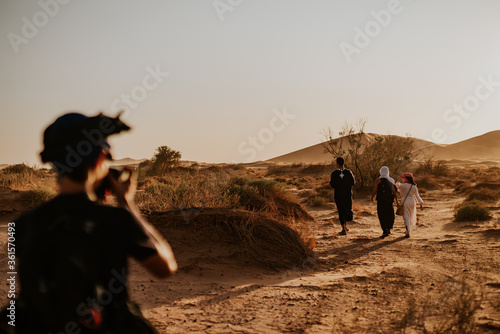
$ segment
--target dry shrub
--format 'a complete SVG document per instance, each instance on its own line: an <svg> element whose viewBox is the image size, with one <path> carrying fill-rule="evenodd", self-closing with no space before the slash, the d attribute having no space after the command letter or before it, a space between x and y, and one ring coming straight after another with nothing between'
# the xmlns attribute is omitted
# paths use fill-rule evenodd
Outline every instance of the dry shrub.
<svg viewBox="0 0 500 334"><path fill-rule="evenodd" d="M476 175L476 178L478 182L493 182L497 183L500 182L500 169L497 167L491 167L489 168L480 170Z"/></svg>
<svg viewBox="0 0 500 334"><path fill-rule="evenodd" d="M489 202L495 202L499 199L500 195L500 191L498 190L494 190L486 188L475 188L468 191L467 190L468 195L467 200L470 201L475 200Z"/></svg>
<svg viewBox="0 0 500 334"><path fill-rule="evenodd" d="M37 169L23 164L9 165L0 171L0 188L22 191L35 189L39 187L47 187L55 189L56 187L54 175L54 171L43 169Z"/></svg>
<svg viewBox="0 0 500 334"><path fill-rule="evenodd" d="M182 210L149 216L149 220L154 223L158 230L167 236L171 242L174 252L184 249L190 250L195 249L202 253L207 254L214 244L223 244L224 256L231 258L236 255L240 260L273 268L286 268L306 266L311 261L315 240L306 224L291 220L279 221L265 214L232 209L207 209L191 211ZM304 232L309 231L309 235ZM177 238L172 238L173 234Z"/></svg>
<svg viewBox="0 0 500 334"><path fill-rule="evenodd" d="M224 167L228 169L237 171L241 170L245 170L245 167L241 164L237 164L231 163L224 166Z"/></svg>
<svg viewBox="0 0 500 334"><path fill-rule="evenodd" d="M456 221L483 221L488 219L491 217L490 212L483 204L482 202L475 200L469 201L471 200L467 200L460 204L456 207L456 211L454 215Z"/></svg>
<svg viewBox="0 0 500 334"><path fill-rule="evenodd" d="M298 193L298 196L302 198L308 198L318 193L316 193L316 192L310 189L305 189L307 190L302 190L302 191Z"/></svg>
<svg viewBox="0 0 500 334"><path fill-rule="evenodd" d="M459 179L455 181L453 187L454 185L454 190L458 192L463 192L468 190L472 188L472 186L469 182Z"/></svg>
<svg viewBox="0 0 500 334"><path fill-rule="evenodd" d="M327 173L332 171L333 167L331 164L326 164L328 165L322 164L312 164L306 166L300 170L301 175L302 174L327 174Z"/></svg>
<svg viewBox="0 0 500 334"><path fill-rule="evenodd" d="M314 195L310 197L306 201L308 205L315 206L322 206L326 205L328 201L322 196L318 195Z"/></svg>
<svg viewBox="0 0 500 334"><path fill-rule="evenodd" d="M296 163L292 164L288 164L272 165L268 166L266 175L268 176L275 175L282 175L287 174L285 175L297 174L297 173L304 165L301 163Z"/></svg>
<svg viewBox="0 0 500 334"><path fill-rule="evenodd" d="M266 179L251 179L247 177L236 177L232 178L224 194L224 195L237 201L238 207L243 209L261 212L266 212L275 215L313 221L315 219L309 213L300 206L293 195L293 194L286 190L283 184L274 180Z"/></svg>
<svg viewBox="0 0 500 334"><path fill-rule="evenodd" d="M174 173L167 176L150 178L140 182L145 187L137 192L136 201L141 210L151 212L161 212L193 207L228 208L238 208L260 212L266 212L281 217L291 217L296 219L315 220L298 203L292 193L285 189L283 183L268 179L253 179L246 177L232 177L228 172L216 172L198 171L193 173Z"/></svg>
<svg viewBox="0 0 500 334"><path fill-rule="evenodd" d="M223 195L229 180L229 176L224 173L216 173L201 171L190 173L175 173L168 176L151 178L143 181L144 188L138 191L136 197L136 201L140 209L144 211L155 212L160 212L190 207L230 207L235 205L235 199Z"/></svg>
<svg viewBox="0 0 500 334"><path fill-rule="evenodd" d="M477 183L473 188L478 189L487 189L491 190L500 191L500 183L492 182L494 183L484 182L479 182L481 183Z"/></svg>
<svg viewBox="0 0 500 334"><path fill-rule="evenodd" d="M8 166L3 169L2 170L2 174L7 175L13 175L11 174L27 176L40 175L40 171L23 163L21 164L17 164Z"/></svg>
<svg viewBox="0 0 500 334"><path fill-rule="evenodd" d="M424 162L420 163L415 172L416 174L421 175L429 175L437 177L449 175L450 169L446 162L441 160L435 160L431 158L427 158Z"/></svg>
<svg viewBox="0 0 500 334"><path fill-rule="evenodd" d="M50 200L56 196L56 192L52 188L46 187L41 186L35 189L25 191L21 194L20 199L28 208L33 208L38 206Z"/></svg>
<svg viewBox="0 0 500 334"><path fill-rule="evenodd" d="M268 176L273 175L280 175L287 174L287 175L291 174L293 167L289 165L270 165L268 167L266 175Z"/></svg>
<svg viewBox="0 0 500 334"><path fill-rule="evenodd" d="M287 185L294 186L295 186L298 190L311 188L314 181L312 178L308 177L292 177L291 179L285 178L280 177L275 179L276 181L280 181L287 184Z"/></svg>
<svg viewBox="0 0 500 334"><path fill-rule="evenodd" d="M419 188L420 189L431 190L438 189L440 188L440 184L434 177L430 176L418 177L418 175L415 179L415 180Z"/></svg>
<svg viewBox="0 0 500 334"><path fill-rule="evenodd" d="M307 197L308 197L306 202L308 205L315 206L321 206L325 205L329 202L333 202L334 195L334 191L327 182L324 184L316 188L314 192L309 192Z"/></svg>
<svg viewBox="0 0 500 334"><path fill-rule="evenodd" d="M328 183L327 184L320 186L315 189L317 193L324 197L327 201L332 202L334 197L334 189L332 189Z"/></svg>
<svg viewBox="0 0 500 334"><path fill-rule="evenodd" d="M444 282L439 289L441 295L436 298L436 296L425 296L421 300L409 299L404 315L397 323L394 330L401 333L407 333L407 331L430 334L472 334L481 333L476 323L477 312L481 309L481 305L483 298L482 292L472 288L463 278L458 284L455 282Z"/></svg>

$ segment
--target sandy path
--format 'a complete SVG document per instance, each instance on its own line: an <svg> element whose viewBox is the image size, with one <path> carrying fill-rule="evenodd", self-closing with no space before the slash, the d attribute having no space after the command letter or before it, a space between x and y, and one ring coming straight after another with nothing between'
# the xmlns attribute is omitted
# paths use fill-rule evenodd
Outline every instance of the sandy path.
<svg viewBox="0 0 500 334"><path fill-rule="evenodd" d="M155 280L135 264L131 264L130 291L133 299L141 305L145 313L161 333L286 333L390 333L395 321L402 318L408 301L413 297L440 300L445 293L456 291L456 279L465 274L470 278L481 277L477 284L485 293L479 317L484 333L500 331L500 316L492 305L500 299L500 228L499 224L500 208L492 207L494 219L483 223L456 223L452 221L453 208L461 199L451 189L422 193L426 209L418 212L419 224L411 239L403 239L404 225L401 217L397 217L396 225L392 235L384 240L379 238L381 233L376 214L376 205L363 198L355 199L355 221L350 226L349 235L345 237L333 235L339 230L332 205L319 208L308 208L317 220L314 230L317 238L317 267L309 270L297 269L279 272L256 267L244 266L237 262L222 262L216 259L182 269L184 264L180 261L181 270L173 277L163 281ZM0 291L2 305L6 303L6 285L2 283ZM1 231L0 242L5 242L5 227ZM1 280L5 282L5 270L2 268ZM12 217L3 217L2 226ZM5 255L0 264L5 269Z"/></svg>
<svg viewBox="0 0 500 334"><path fill-rule="evenodd" d="M405 239L402 218L398 217L393 234L385 239L378 238L381 233L376 216L376 205L359 197L355 202L356 216L347 237L333 235L338 226L332 229L333 206L309 209L318 221L314 228L317 238L316 252L318 261L316 270L291 270L279 273L258 268L244 267L236 263L199 263L197 271L183 272L168 280L160 282L151 279L136 266L132 266L132 295L143 307L148 316L162 333L204 332L209 333L290 333L373 332L388 333L390 324L402 317L409 298L427 295L436 299L449 290L456 289L452 279L464 274L484 277L480 284L485 290L485 298L490 301L500 299L500 291L496 284L500 283L500 231L497 218L486 223L452 223L453 208L461 199L450 190L424 193L425 209L418 212L419 225L411 239ZM480 313L480 322L493 328L500 324L500 317L486 301ZM498 218L499 208L493 208L494 213Z"/></svg>

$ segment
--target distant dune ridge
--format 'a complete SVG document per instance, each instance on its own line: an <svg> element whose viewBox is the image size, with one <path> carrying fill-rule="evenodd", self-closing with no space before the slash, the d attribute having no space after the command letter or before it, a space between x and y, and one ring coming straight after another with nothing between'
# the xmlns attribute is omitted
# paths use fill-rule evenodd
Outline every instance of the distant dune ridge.
<svg viewBox="0 0 500 334"><path fill-rule="evenodd" d="M131 166L138 166L139 164L148 159L139 159L127 158L124 158L120 159L112 160L110 163L111 166L126 166L124 165Z"/></svg>
<svg viewBox="0 0 500 334"><path fill-rule="evenodd" d="M416 147L422 150L422 157L427 158L431 157L437 160L446 160L453 164L461 165L467 162L489 162L494 165L500 163L500 130L497 130L453 144L436 144L422 139L414 138ZM270 163L304 163L309 164L328 163L332 161L332 157L327 153L325 153L322 144L320 143L315 145L308 147L286 154L267 160ZM366 133L363 140L370 141L379 135L371 133Z"/></svg>

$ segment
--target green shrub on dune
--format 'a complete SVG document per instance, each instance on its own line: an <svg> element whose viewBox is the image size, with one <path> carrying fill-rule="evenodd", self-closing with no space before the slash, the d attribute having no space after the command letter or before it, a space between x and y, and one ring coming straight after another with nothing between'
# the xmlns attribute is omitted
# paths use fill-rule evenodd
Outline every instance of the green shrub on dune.
<svg viewBox="0 0 500 334"><path fill-rule="evenodd" d="M483 221L488 219L491 217L490 212L486 207L484 207L482 203L476 200L474 201L467 201L458 206L456 212L454 216L457 221Z"/></svg>

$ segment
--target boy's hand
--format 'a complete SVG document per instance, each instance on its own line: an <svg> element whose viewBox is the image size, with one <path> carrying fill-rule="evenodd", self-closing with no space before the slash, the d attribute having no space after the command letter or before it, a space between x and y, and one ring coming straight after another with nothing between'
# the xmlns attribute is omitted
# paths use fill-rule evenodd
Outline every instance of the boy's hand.
<svg viewBox="0 0 500 334"><path fill-rule="evenodd" d="M108 176L109 181L111 184L113 192L115 195L119 204L123 206L133 203L135 195L137 184L137 174L133 172L130 168L124 167L123 171L117 180L111 173Z"/></svg>

